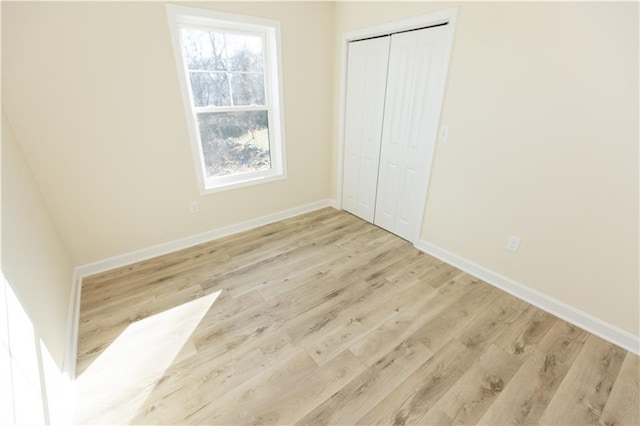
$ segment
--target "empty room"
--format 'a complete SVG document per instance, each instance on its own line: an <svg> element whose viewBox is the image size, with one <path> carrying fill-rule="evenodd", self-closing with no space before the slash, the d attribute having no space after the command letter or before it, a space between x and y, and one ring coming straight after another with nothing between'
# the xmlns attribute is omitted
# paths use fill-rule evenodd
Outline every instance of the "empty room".
<svg viewBox="0 0 640 426"><path fill-rule="evenodd" d="M224 2L60 2L1 1L2 136L1 167L0 424L8 424L414 425L640 425L639 2L244 1Z"/></svg>

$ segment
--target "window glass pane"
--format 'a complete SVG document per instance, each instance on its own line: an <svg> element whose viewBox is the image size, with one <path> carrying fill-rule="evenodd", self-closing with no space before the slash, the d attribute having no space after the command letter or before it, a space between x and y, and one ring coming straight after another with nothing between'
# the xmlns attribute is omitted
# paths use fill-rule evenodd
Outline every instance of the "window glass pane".
<svg viewBox="0 0 640 426"><path fill-rule="evenodd" d="M192 89L185 98L190 98L192 102L186 105L190 124L195 124L197 139L193 140L194 149L202 154L201 174L204 178L204 190L211 191L230 189L238 185L258 183L257 176L270 180L281 177L284 173L282 141L280 135L280 113L277 96L270 98L269 94L279 92L278 75L269 75L279 64L277 26L237 20L207 12L201 16L197 12L192 16L174 15L176 26L172 25L172 30L177 29L181 49L176 51L177 59L182 66L179 72L187 81L180 87ZM268 123L270 114L279 118L276 122ZM279 137L270 140L269 125L273 126L270 133Z"/></svg>
<svg viewBox="0 0 640 426"><path fill-rule="evenodd" d="M195 106L198 107L213 105L211 106L230 106L230 98L228 80L226 73L222 73L190 72L191 87Z"/></svg>
<svg viewBox="0 0 640 426"><path fill-rule="evenodd" d="M224 34L188 28L182 28L182 43L188 70L226 70L226 66L224 53L226 44Z"/></svg>
<svg viewBox="0 0 640 426"><path fill-rule="evenodd" d="M267 170L271 168L270 152L267 111L246 111L240 112L204 113L198 114L200 134L206 169L207 177L224 176L256 171Z"/></svg>
<svg viewBox="0 0 640 426"><path fill-rule="evenodd" d="M252 105L265 105L265 97L264 78L263 74L249 73L233 73L231 76L231 84L233 96L233 104L241 106Z"/></svg>
<svg viewBox="0 0 640 426"><path fill-rule="evenodd" d="M226 33L224 36L224 49L226 61L229 70L234 71L240 71L263 72L263 55L262 38L258 36L244 35Z"/></svg>

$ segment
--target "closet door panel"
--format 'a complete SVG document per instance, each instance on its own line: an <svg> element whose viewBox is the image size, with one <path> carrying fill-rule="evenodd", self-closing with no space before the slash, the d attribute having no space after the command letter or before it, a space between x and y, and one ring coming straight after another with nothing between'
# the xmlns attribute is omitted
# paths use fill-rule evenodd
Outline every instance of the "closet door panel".
<svg viewBox="0 0 640 426"><path fill-rule="evenodd" d="M373 223L376 201L379 161L386 83L390 36L349 43L347 78L347 87L343 187L343 208L348 211L368 221Z"/></svg>
<svg viewBox="0 0 640 426"><path fill-rule="evenodd" d="M426 197L428 177L437 129L438 101L444 76L445 38L447 29L442 26L392 35L391 41L384 125L382 134L378 191L374 223L410 241L416 240L421 220L422 206Z"/></svg>
<svg viewBox="0 0 640 426"><path fill-rule="evenodd" d="M394 233L394 224L397 210L400 199L400 191L404 166L403 161L404 142L408 137L407 118L411 112L411 104L406 100L411 97L414 68L413 63L415 59L413 53L413 45L410 40L402 38L398 41L394 35L392 37L387 84L387 92L385 106L385 118L382 136L382 150L380 158L379 175L379 182L374 223L379 226Z"/></svg>

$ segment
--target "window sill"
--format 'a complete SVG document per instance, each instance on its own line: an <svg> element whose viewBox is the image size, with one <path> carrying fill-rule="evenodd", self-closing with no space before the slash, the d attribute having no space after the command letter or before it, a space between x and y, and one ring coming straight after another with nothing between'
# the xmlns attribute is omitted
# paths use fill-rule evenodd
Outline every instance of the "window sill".
<svg viewBox="0 0 640 426"><path fill-rule="evenodd" d="M274 175L260 176L253 177L244 179L240 181L224 183L208 184L201 182L200 194L204 195L222 192L267 183L286 179L286 173L279 173Z"/></svg>

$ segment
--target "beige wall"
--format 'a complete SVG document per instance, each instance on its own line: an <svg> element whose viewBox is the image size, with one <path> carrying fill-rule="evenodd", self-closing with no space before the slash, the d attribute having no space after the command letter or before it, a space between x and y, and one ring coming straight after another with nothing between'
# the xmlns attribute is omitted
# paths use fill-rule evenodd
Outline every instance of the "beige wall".
<svg viewBox="0 0 640 426"><path fill-rule="evenodd" d="M336 27L337 34L459 5L458 19L441 122L451 127L448 143L437 146L421 238L632 333L639 335L638 160L638 3L388 3L338 3ZM523 238L519 252L516 256L503 248L509 234Z"/></svg>
<svg viewBox="0 0 640 426"><path fill-rule="evenodd" d="M13 125L73 261L77 265L136 250L328 198L330 194L332 108L333 32L333 3L197 3L202 7L275 19L281 21L288 180L203 196L199 195L164 3L12 3L2 2L3 101L9 119ZM200 212L190 214L189 201L199 201Z"/></svg>
<svg viewBox="0 0 640 426"><path fill-rule="evenodd" d="M61 369L65 350L68 307L72 282L72 264L28 166L22 154L13 131L3 115L2 122L2 272L22 304L31 321L37 335L41 338L54 361Z"/></svg>
<svg viewBox="0 0 640 426"><path fill-rule="evenodd" d="M2 2L3 105L74 264L82 264L217 228L335 195L340 47L338 40L342 33L457 5L460 6L442 121L450 126L449 143L437 147L422 235L425 240L638 335L638 5L633 3L441 3L437 2L319 3L197 3L202 7L281 20L282 27L288 180L206 196L199 196L163 3L12 3ZM502 248L509 234L523 238L520 253L513 255ZM200 202L200 213L189 214L189 201Z"/></svg>

